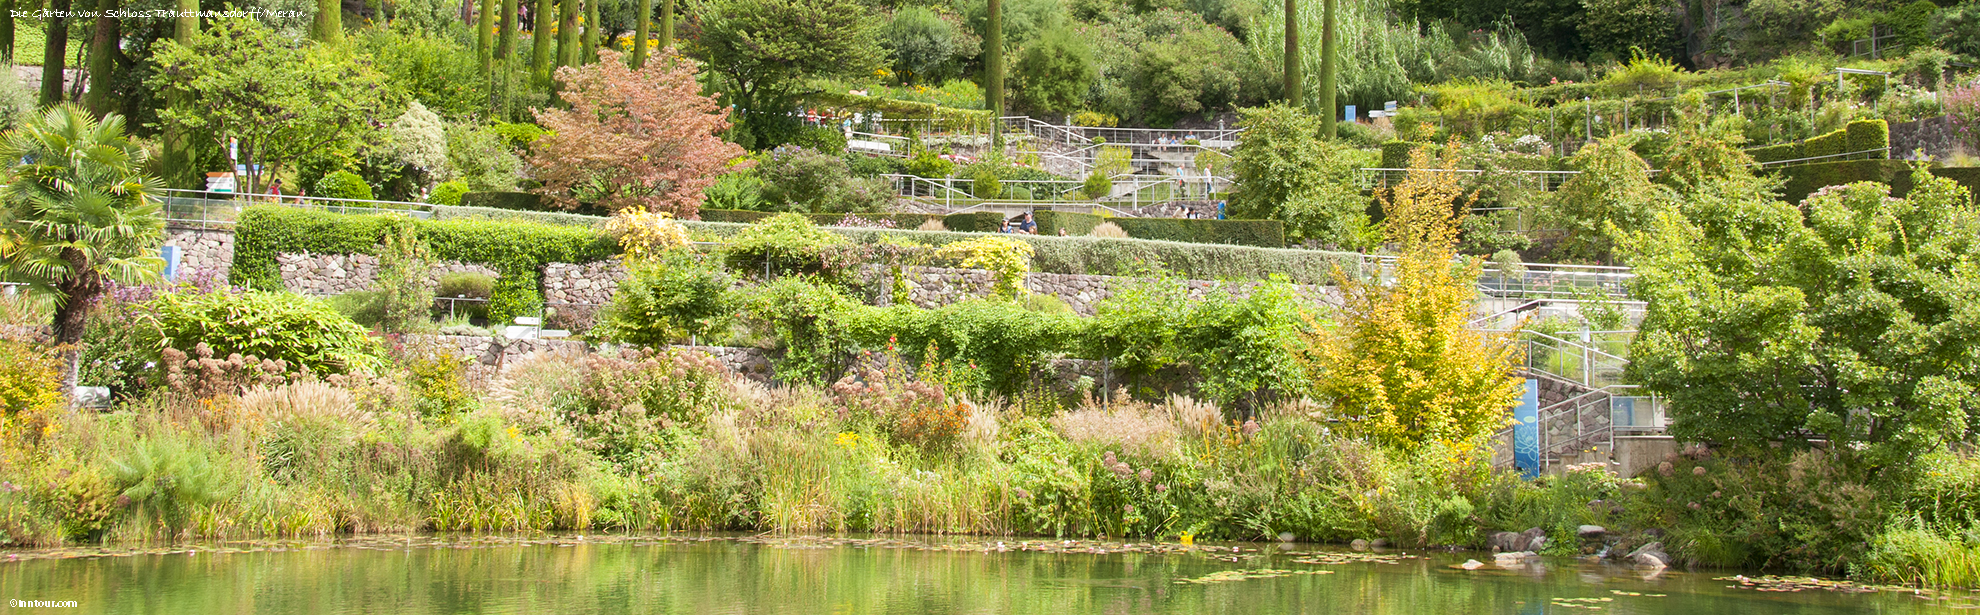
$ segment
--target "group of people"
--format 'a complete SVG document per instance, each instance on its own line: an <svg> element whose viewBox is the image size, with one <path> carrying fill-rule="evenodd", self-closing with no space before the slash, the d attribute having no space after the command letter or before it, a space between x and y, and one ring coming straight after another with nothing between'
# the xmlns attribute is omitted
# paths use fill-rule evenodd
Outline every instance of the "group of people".
<svg viewBox="0 0 1980 615"><path fill-rule="evenodd" d="M1027 212L1015 217L1005 219L999 232L1009 234L1037 234L1037 223L1031 213Z"/></svg>

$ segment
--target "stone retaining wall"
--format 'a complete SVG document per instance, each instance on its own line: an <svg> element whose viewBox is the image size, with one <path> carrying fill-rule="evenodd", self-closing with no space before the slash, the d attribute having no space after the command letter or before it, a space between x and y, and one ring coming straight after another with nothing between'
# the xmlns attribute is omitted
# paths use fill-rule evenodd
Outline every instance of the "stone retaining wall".
<svg viewBox="0 0 1980 615"><path fill-rule="evenodd" d="M226 231L179 229L168 229L166 240L163 245L179 247L180 251L179 271L183 274L194 272L210 272L224 281L230 271L234 253L234 233Z"/></svg>
<svg viewBox="0 0 1980 615"><path fill-rule="evenodd" d="M1960 141L1948 116L1940 116L1907 122L1893 123L1889 125L1890 152L1889 157L1894 159L1915 160L1920 149L1924 155L1941 160L1949 157Z"/></svg>
<svg viewBox="0 0 1980 615"><path fill-rule="evenodd" d="M327 296L371 289L378 272L378 257L362 254L343 255L339 254L279 253L276 257L285 288L300 294ZM430 286L437 286L439 279L444 275L460 272L478 273L492 277L500 277L495 270L484 265L451 261L442 261L431 264L427 278Z"/></svg>
<svg viewBox="0 0 1980 615"><path fill-rule="evenodd" d="M973 297L989 296L994 281L989 271L979 270L927 267L907 267L903 272L908 288L909 301L914 305L925 308L939 307ZM1032 273L1027 276L1024 287L1031 292L1053 296L1064 302L1077 313L1087 316L1094 315L1097 304L1113 295L1114 290L1128 284L1147 282L1146 278L1074 274ZM1219 288L1238 298L1247 297L1263 283L1258 281L1225 282L1205 280L1184 280L1188 296L1193 299L1201 299ZM1329 288L1298 284L1295 291L1309 299L1326 300L1332 297ZM883 296L882 304L891 300Z"/></svg>

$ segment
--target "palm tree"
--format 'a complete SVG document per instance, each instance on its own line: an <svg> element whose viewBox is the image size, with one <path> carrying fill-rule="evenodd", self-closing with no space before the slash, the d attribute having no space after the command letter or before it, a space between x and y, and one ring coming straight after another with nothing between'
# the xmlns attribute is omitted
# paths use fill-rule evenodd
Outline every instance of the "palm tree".
<svg viewBox="0 0 1980 615"><path fill-rule="evenodd" d="M112 113L99 122L83 107L66 104L51 108L18 128L0 135L0 160L14 161L0 190L0 260L11 277L52 298L55 304L54 331L56 344L73 344L81 340L88 311L111 282L134 284L157 279L163 264L156 252L164 237L164 222L158 196L160 181L139 171L144 152L124 135L124 117Z"/></svg>

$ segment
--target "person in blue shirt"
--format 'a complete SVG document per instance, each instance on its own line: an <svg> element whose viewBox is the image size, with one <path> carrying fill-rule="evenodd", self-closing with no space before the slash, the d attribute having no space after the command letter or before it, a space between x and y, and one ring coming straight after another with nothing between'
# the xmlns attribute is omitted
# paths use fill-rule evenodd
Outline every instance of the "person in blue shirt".
<svg viewBox="0 0 1980 615"><path fill-rule="evenodd" d="M1216 219L1221 220L1226 219L1225 210L1226 202L1221 200L1217 202L1217 210Z"/></svg>

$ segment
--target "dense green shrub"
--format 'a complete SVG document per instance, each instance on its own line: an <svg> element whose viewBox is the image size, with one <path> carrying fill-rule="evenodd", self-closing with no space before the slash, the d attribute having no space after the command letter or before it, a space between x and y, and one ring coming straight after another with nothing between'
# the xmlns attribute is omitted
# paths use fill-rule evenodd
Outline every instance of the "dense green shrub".
<svg viewBox="0 0 1980 615"><path fill-rule="evenodd" d="M456 205L464 206L527 211L548 211L549 209L543 202L539 194L524 192L468 192L461 195Z"/></svg>
<svg viewBox="0 0 1980 615"><path fill-rule="evenodd" d="M542 267L551 262L586 263L605 259L619 252L611 238L590 228L554 225L517 220L410 220L392 215L347 215L267 205L249 207L237 221L235 254L230 279L234 284L259 289L282 289L282 279L275 259L278 252L329 254L376 254L389 226L404 223L414 225L431 259L476 263L495 269L499 275L489 306L489 318L503 320L534 313L541 304L540 279Z"/></svg>
<svg viewBox="0 0 1980 615"><path fill-rule="evenodd" d="M1409 167L1412 155L1422 144L1396 140L1382 143L1380 163L1381 168L1400 169Z"/></svg>
<svg viewBox="0 0 1980 615"><path fill-rule="evenodd" d="M349 171L338 171L325 175L313 188L314 196L326 198L367 200L374 199L372 188L362 177Z"/></svg>
<svg viewBox="0 0 1980 615"><path fill-rule="evenodd" d="M822 271L822 258L825 248L847 242L843 236L820 229L804 216L787 213L777 215L750 225L732 239L724 249L726 262L730 268L748 275L760 275L767 272L783 275L798 273L818 273Z"/></svg>
<svg viewBox="0 0 1980 615"><path fill-rule="evenodd" d="M190 354L198 344L205 344L220 358L236 353L285 362L294 369L320 374L374 371L383 365L381 350L364 329L323 302L283 292L249 292L171 293L161 295L133 313L154 327L158 337L153 348L174 348Z"/></svg>
<svg viewBox="0 0 1980 615"><path fill-rule="evenodd" d="M802 213L835 213L876 211L892 198L890 192L876 179L854 177L842 157L799 146L782 146L770 152L755 169L762 179L761 195L764 205L774 210Z"/></svg>
<svg viewBox="0 0 1980 615"><path fill-rule="evenodd" d="M436 185L429 194L427 201L432 204L443 205L460 205L463 196L468 193L468 187L466 183L458 181L448 181Z"/></svg>
<svg viewBox="0 0 1980 615"><path fill-rule="evenodd" d="M603 337L619 342L657 347L698 338L714 330L721 330L733 314L732 279L701 254L675 250L657 259L630 263L626 277L621 280L611 303L601 314Z"/></svg>

